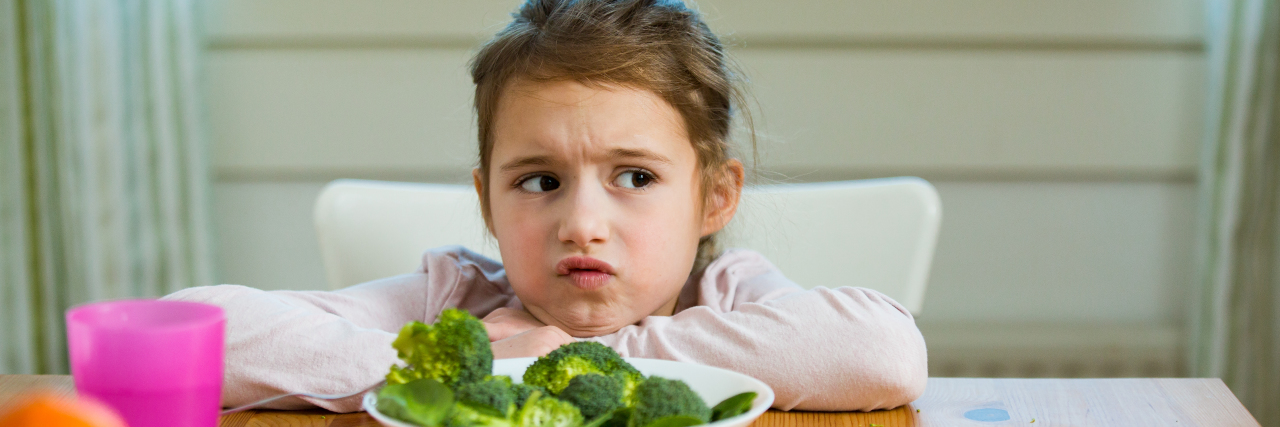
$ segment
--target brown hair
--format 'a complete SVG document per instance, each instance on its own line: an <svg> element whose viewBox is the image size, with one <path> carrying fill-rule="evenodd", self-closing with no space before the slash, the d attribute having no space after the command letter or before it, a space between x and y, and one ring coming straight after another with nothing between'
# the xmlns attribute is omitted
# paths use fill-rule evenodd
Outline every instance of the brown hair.
<svg viewBox="0 0 1280 427"><path fill-rule="evenodd" d="M652 91L673 106L680 114L698 159L704 210L709 199L710 190L724 186L724 166L733 157L729 136L735 104L741 106L743 97L724 55L723 45L696 13L677 0L528 0L513 14L514 20L483 46L471 63L471 73L475 86L475 106L478 118L479 163L483 193L480 202L486 224L491 227L488 175L493 145L493 122L503 89L516 79L538 82L570 80L589 85L617 85ZM719 253L712 235L700 239L694 271L698 271ZM751 118L744 114L749 129Z"/></svg>

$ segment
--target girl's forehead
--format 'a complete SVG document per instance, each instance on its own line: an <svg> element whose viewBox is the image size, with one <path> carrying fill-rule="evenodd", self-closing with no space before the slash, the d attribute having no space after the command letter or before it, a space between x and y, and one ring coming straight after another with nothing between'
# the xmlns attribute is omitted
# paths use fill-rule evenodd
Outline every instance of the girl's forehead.
<svg viewBox="0 0 1280 427"><path fill-rule="evenodd" d="M621 86L589 86L573 81L542 82L520 82L509 86L501 98L494 122L493 158L497 161L500 157L537 155L582 158L592 158L629 151L648 151L676 161L695 155L678 111L653 92Z"/></svg>

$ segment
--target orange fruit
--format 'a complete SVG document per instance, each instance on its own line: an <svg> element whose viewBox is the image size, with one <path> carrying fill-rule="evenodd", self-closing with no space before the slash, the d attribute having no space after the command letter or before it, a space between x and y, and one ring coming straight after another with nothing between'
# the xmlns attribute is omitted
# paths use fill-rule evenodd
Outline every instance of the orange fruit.
<svg viewBox="0 0 1280 427"><path fill-rule="evenodd" d="M0 409L0 426L9 427L127 427L126 423L109 407L93 400L58 396L47 392L39 392L17 400L14 404L4 409Z"/></svg>

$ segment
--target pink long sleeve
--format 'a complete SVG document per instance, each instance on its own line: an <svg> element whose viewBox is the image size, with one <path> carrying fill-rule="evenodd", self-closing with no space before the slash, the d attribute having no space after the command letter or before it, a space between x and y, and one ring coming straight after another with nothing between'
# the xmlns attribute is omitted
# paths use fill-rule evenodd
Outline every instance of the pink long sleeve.
<svg viewBox="0 0 1280 427"><path fill-rule="evenodd" d="M381 381L397 358L391 344L402 325L413 320L431 322L446 307L460 307L480 315L512 303L514 299L500 265L458 246L427 251L419 272L379 280L335 291L266 291L235 285L223 285L185 289L163 298L207 303L224 307L227 316L226 355L223 397L223 406L237 406L280 394L299 392L330 394L343 394L365 389ZM337 412L352 412L360 409L360 395L347 399L332 401L294 398L277 401L267 407L279 409L296 409L318 406Z"/></svg>
<svg viewBox="0 0 1280 427"><path fill-rule="evenodd" d="M752 375L775 388L777 409L865 410L894 407L910 402L921 394L927 377L924 342L909 313L887 297L870 290L853 288L803 290L788 280L756 252L738 250L726 252L687 284L679 299L675 317L649 317L614 334L593 338L618 350L624 356L669 359L723 367ZM458 246L428 250L419 272L375 281L336 291L263 291L242 286L224 285L183 290L164 298L211 303L225 308L228 316L227 347L223 405L236 406L282 393L305 392L330 394L354 392L376 384L397 360L390 344L401 325L412 320L431 322L444 308L459 307L481 318L498 307L522 307L509 287L502 265ZM359 397L337 401L294 399L279 401L272 408L289 409L317 406L342 413L360 410Z"/></svg>
<svg viewBox="0 0 1280 427"><path fill-rule="evenodd" d="M870 410L896 407L910 402L922 395L927 379L926 345L909 312L889 298L871 289L845 288L803 290L785 278L760 255L750 251L728 251L708 267L698 284L697 305L684 301L693 295L686 291L681 305L694 305L671 317L651 317L610 335L593 338L618 350L624 356L665 359L717 366L751 375L770 385L776 393L774 408L812 410Z"/></svg>

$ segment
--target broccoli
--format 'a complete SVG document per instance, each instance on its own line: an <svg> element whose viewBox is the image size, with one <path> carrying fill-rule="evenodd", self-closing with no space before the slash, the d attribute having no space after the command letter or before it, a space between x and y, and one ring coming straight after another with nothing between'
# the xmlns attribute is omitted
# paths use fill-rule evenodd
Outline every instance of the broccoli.
<svg viewBox="0 0 1280 427"><path fill-rule="evenodd" d="M572 378L585 373L594 373L606 375L618 375L624 377L624 390L627 381L635 382L642 377L638 370L625 361L612 349L599 343L585 341L566 344L535 361L524 373L523 383L542 387L554 394L559 394L568 384Z"/></svg>
<svg viewBox="0 0 1280 427"><path fill-rule="evenodd" d="M443 311L434 324L428 325L415 321L405 325L392 345L398 351L398 357L407 363L404 367L392 366L386 378L388 384L400 384L421 378L434 378L452 389L459 384L478 381L490 375L492 371L493 357L490 343L483 323L467 312L453 308Z"/></svg>
<svg viewBox="0 0 1280 427"><path fill-rule="evenodd" d="M682 381L651 376L637 386L635 393L636 402L629 426L634 427L644 427L655 421L668 417L693 417L705 424L710 420L711 410L698 394L690 389L688 385Z"/></svg>
<svg viewBox="0 0 1280 427"><path fill-rule="evenodd" d="M515 397L514 399L518 409L523 408L524 404L535 391L540 393L543 395L549 395L549 392L544 388L536 386L533 386L521 383L512 384L512 389Z"/></svg>
<svg viewBox="0 0 1280 427"><path fill-rule="evenodd" d="M490 407L476 405L470 402L458 401L453 406L450 416L444 424L445 427L517 427L512 417L515 411L505 412L499 412Z"/></svg>
<svg viewBox="0 0 1280 427"><path fill-rule="evenodd" d="M584 419L579 409L570 403L553 397L543 395L539 392L533 392L528 400L517 413L516 420L518 427L582 427Z"/></svg>
<svg viewBox="0 0 1280 427"><path fill-rule="evenodd" d="M456 402L453 407L449 417L444 424L444 427L516 427L510 415L497 412L491 408L476 406L469 403L460 402Z"/></svg>
<svg viewBox="0 0 1280 427"><path fill-rule="evenodd" d="M624 406L623 397L624 388L621 379L617 376L588 373L573 377L557 397L573 404L579 408L584 418L590 420Z"/></svg>
<svg viewBox="0 0 1280 427"><path fill-rule="evenodd" d="M635 406L636 402L635 391L640 383L645 382L645 377L637 371L635 372L619 372L612 375L622 384L623 392L623 401L624 405L630 407Z"/></svg>
<svg viewBox="0 0 1280 427"><path fill-rule="evenodd" d="M600 424L604 427L627 427L634 412L634 406L625 406L616 410L611 414L609 419Z"/></svg>
<svg viewBox="0 0 1280 427"><path fill-rule="evenodd" d="M481 381L458 385L455 395L457 401L474 406L488 408L503 414L504 416L514 412L517 398L510 378L505 376L494 376Z"/></svg>

